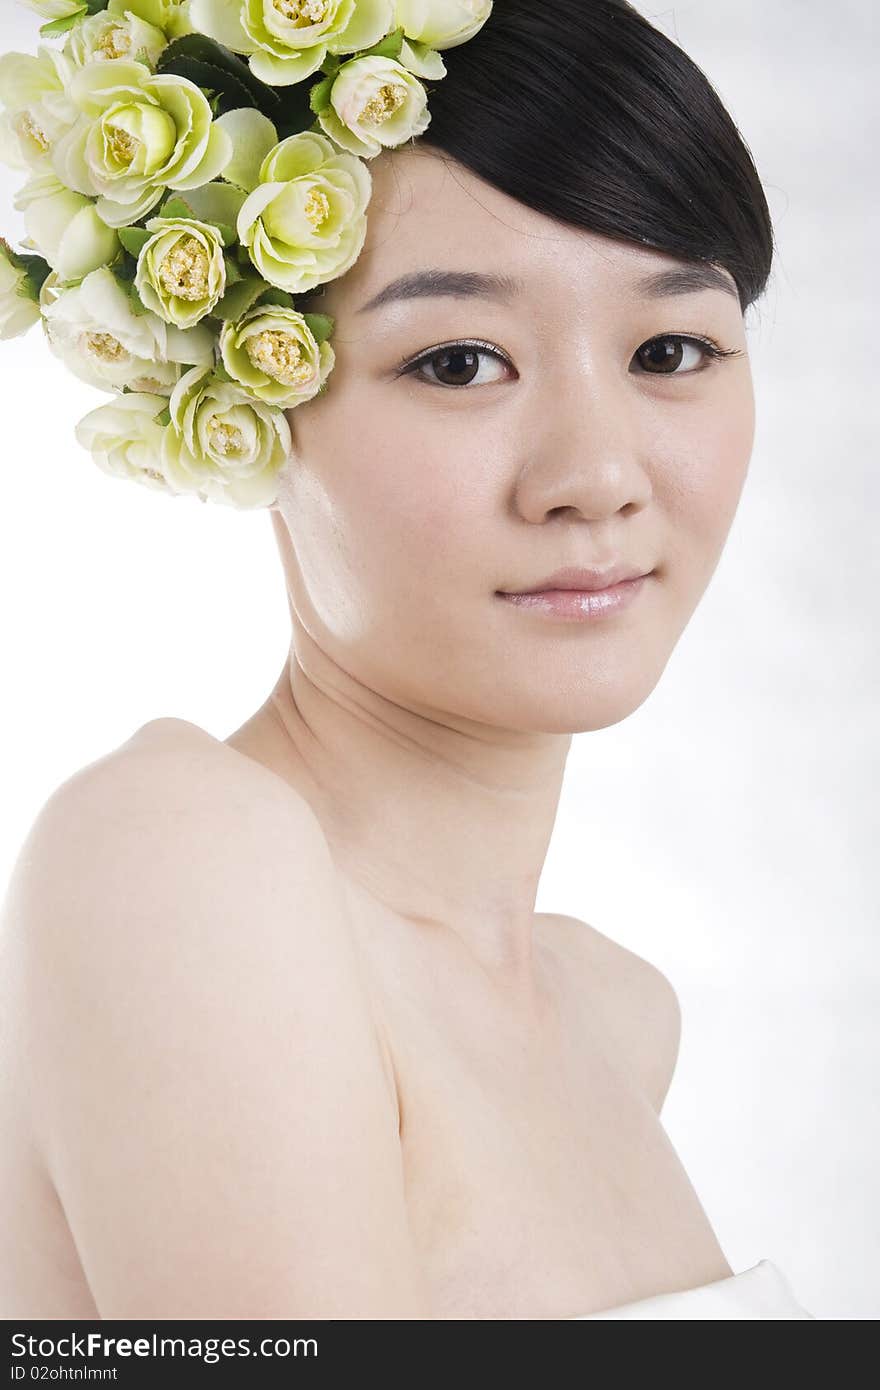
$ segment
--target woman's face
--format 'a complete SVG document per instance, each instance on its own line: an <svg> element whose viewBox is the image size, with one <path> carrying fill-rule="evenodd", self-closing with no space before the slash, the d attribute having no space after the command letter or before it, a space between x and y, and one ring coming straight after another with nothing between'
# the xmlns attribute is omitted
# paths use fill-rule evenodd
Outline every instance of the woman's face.
<svg viewBox="0 0 880 1390"><path fill-rule="evenodd" d="M309 307L333 316L336 360L323 395L288 413L295 443L273 516L296 618L333 661L371 689L411 709L516 729L569 733L612 725L636 709L653 690L720 557L745 479L754 436L754 397L742 315L736 294L713 288L652 297L639 281L682 265L665 254L561 225L496 190L424 144L369 161L373 184L366 244L354 266ZM532 588L562 566L608 566L617 563L653 571L629 606L596 620L567 622L510 603L497 594ZM430 270L487 273L522 282L508 297L421 295L364 307L394 279ZM671 334L705 338L739 354L713 361L698 343L670 343ZM490 347L447 351L478 338Z"/></svg>

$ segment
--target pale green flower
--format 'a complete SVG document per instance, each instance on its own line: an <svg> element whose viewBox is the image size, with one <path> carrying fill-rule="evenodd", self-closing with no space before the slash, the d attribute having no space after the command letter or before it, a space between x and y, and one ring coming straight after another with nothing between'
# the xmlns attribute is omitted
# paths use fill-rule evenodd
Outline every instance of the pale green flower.
<svg viewBox="0 0 880 1390"><path fill-rule="evenodd" d="M107 267L88 274L77 287L64 288L53 274L42 288L43 320L50 346L74 374L99 389L169 394L186 366L213 364L215 335L204 327L182 331L149 312L136 312L131 296Z"/></svg>
<svg viewBox="0 0 880 1390"><path fill-rule="evenodd" d="M21 267L14 264L4 243L0 240L0 340L8 340L23 334L40 319L40 307L32 295L26 271Z"/></svg>
<svg viewBox="0 0 880 1390"><path fill-rule="evenodd" d="M374 55L352 60L342 65L330 88L329 105L319 112L317 119L323 131L346 150L364 158L373 158L384 148L394 148L423 133L430 122L426 91L420 80L394 59Z"/></svg>
<svg viewBox="0 0 880 1390"><path fill-rule="evenodd" d="M192 218L156 217L147 222L147 230L154 233L139 252L135 283L142 302L163 320L180 328L188 328L210 313L220 300L226 288L226 269L223 240L216 226Z"/></svg>
<svg viewBox="0 0 880 1390"><path fill-rule="evenodd" d="M262 81L275 86L297 83L320 69L328 53L340 54L357 52L374 46L394 28L394 0L191 0L191 17L196 28L236 52L248 54L251 70Z"/></svg>
<svg viewBox="0 0 880 1390"><path fill-rule="evenodd" d="M78 68L93 60L98 62L121 58L138 61L153 69L168 42L163 31L130 12L117 16L104 11L85 18L72 31L64 47L64 53Z"/></svg>
<svg viewBox="0 0 880 1390"><path fill-rule="evenodd" d="M162 447L167 428L159 423L157 418L168 405L167 397L157 394L132 392L120 396L113 401L94 409L80 421L75 430L77 441L92 453L95 463L105 472L116 477L137 482L172 495L176 490L171 488L162 470Z"/></svg>
<svg viewBox="0 0 880 1390"><path fill-rule="evenodd" d="M69 57L47 45L40 45L36 55L14 52L0 55L0 104L5 109L2 121L4 129L3 148L4 162L37 168L47 168L53 145L75 122L79 114L66 94L74 69Z"/></svg>
<svg viewBox="0 0 880 1390"><path fill-rule="evenodd" d="M446 49L460 45L473 38L489 18L493 7L492 0L395 0L395 19L392 27L402 26L406 37L417 41L433 49Z"/></svg>
<svg viewBox="0 0 880 1390"><path fill-rule="evenodd" d="M28 7L48 22L78 16L87 12L86 0L22 0Z"/></svg>
<svg viewBox="0 0 880 1390"><path fill-rule="evenodd" d="M14 201L15 208L23 212L26 231L32 243L62 280L73 281L114 260L120 249L116 232L106 224L98 214L95 204L88 198L67 188L51 173L35 175L19 192Z"/></svg>
<svg viewBox="0 0 880 1390"><path fill-rule="evenodd" d="M243 509L271 506L277 495L279 474L289 458L291 446L290 428L283 410L254 399L240 385L219 380L210 369L196 368L182 376L170 398L171 423L163 439L162 471L176 491L195 492L208 499Z"/></svg>
<svg viewBox="0 0 880 1390"><path fill-rule="evenodd" d="M251 394L268 403L284 408L293 408L318 394L335 362L335 355L328 341L317 342L304 316L292 308L268 304L252 308L235 323L227 322L221 331L220 346L223 363L229 374L246 387Z"/></svg>
<svg viewBox="0 0 880 1390"><path fill-rule="evenodd" d="M237 219L237 234L263 279L291 293L304 293L345 273L359 256L366 237L366 211L373 184L366 164L354 155L338 150L328 138L317 132L305 131L285 139L270 152L260 168L260 182L246 198Z"/></svg>
<svg viewBox="0 0 880 1390"><path fill-rule="evenodd" d="M111 226L118 227L137 221L160 201L166 188L185 191L211 181L221 172L232 153L232 139L213 121L211 106L201 89L188 79L168 73L154 75L144 64L121 59L89 64L75 72L70 85L70 95L81 114L73 128L56 143L52 155L53 166L64 184L80 193L96 196L99 215Z"/></svg>
<svg viewBox="0 0 880 1390"><path fill-rule="evenodd" d="M190 16L190 0L108 0L107 13L114 16L122 16L129 13L162 30L169 40L194 32Z"/></svg>

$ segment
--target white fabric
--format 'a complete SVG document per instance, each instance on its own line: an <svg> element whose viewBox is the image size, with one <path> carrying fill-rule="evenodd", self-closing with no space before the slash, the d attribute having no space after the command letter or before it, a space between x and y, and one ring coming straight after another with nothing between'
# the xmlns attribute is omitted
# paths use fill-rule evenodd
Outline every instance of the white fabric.
<svg viewBox="0 0 880 1390"><path fill-rule="evenodd" d="M784 1274L771 1260L764 1259L751 1268L706 1285L683 1291L660 1294L606 1310L580 1316L569 1320L648 1319L722 1320L727 1319L817 1319L798 1303Z"/></svg>

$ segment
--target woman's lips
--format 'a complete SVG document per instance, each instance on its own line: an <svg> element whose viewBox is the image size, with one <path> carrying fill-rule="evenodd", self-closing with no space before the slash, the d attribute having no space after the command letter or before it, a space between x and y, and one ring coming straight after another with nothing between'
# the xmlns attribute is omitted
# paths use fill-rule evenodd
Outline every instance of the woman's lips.
<svg viewBox="0 0 880 1390"><path fill-rule="evenodd" d="M558 589L519 594L513 594L497 591L497 595L508 603L550 616L577 621L593 620L619 612L633 601L651 575L643 575L636 578L623 581L603 589L589 591L585 590Z"/></svg>

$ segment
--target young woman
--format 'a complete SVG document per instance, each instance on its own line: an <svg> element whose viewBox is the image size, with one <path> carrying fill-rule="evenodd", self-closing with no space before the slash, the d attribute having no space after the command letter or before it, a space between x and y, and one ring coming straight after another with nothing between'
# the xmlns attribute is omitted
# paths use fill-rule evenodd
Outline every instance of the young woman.
<svg viewBox="0 0 880 1390"><path fill-rule="evenodd" d="M680 1013L673 985L658 969L582 921L534 911L572 736L621 722L651 694L716 567L745 481L756 423L744 318L770 276L773 233L750 152L705 77L681 50L622 0L503 0L471 41L449 51L424 135L372 159L368 236L353 266L309 297L308 309L333 317L336 360L328 390L288 415L292 445L271 512L290 599L290 655L263 706L222 741L183 719L157 718L55 791L31 830L6 901L3 1112L5 1144L3 1315L51 1318L561 1319L591 1317L808 1317L772 1262L733 1272L659 1117L679 1046Z"/></svg>

